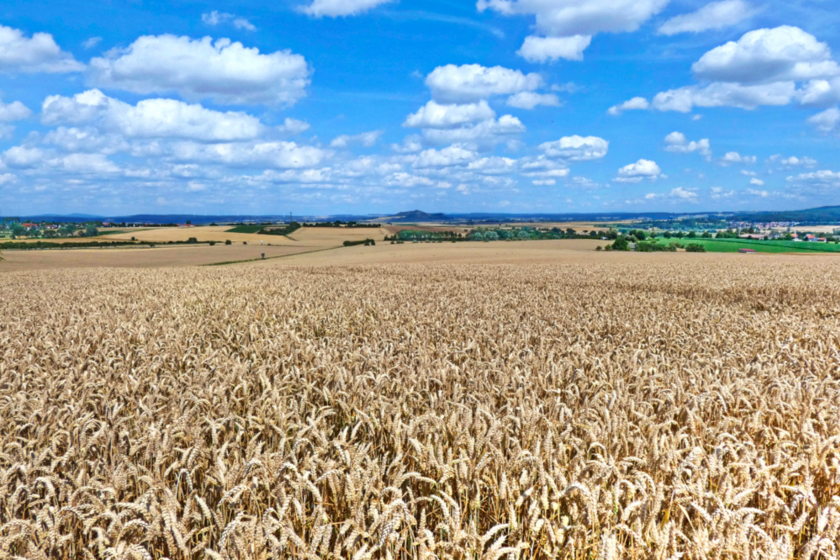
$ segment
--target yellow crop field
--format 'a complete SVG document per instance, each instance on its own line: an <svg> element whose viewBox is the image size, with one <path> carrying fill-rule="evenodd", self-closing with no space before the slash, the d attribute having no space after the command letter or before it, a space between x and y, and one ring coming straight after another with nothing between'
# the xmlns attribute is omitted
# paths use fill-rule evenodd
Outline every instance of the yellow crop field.
<svg viewBox="0 0 840 560"><path fill-rule="evenodd" d="M537 559L830 559L840 553L840 264L833 258L776 256L610 255L589 250L552 263L525 259L514 264L467 264L463 261L291 266L296 258L230 267L162 269L69 269L4 273L0 293L0 557L48 559ZM378 244L366 256L393 250Z"/></svg>

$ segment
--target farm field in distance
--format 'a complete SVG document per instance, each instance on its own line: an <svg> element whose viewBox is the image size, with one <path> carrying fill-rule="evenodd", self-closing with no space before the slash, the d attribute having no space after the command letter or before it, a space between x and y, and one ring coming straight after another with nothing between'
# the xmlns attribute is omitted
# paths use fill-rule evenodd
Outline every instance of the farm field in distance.
<svg viewBox="0 0 840 560"><path fill-rule="evenodd" d="M840 534L840 306L840 261L819 256L595 252L593 240L354 246L224 267L72 269L9 272L0 276L0 400L2 404L0 550L10 558L454 558L831 558ZM39 251L60 256L88 251ZM218 246L164 251L225 249Z"/></svg>

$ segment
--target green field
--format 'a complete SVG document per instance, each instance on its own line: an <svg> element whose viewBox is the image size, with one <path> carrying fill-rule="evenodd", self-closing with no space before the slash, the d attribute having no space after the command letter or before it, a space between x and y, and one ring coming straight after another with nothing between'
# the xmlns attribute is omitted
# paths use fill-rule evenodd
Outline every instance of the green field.
<svg viewBox="0 0 840 560"><path fill-rule="evenodd" d="M263 225L241 225L225 231L228 233L235 233L252 234L257 233L269 226Z"/></svg>
<svg viewBox="0 0 840 560"><path fill-rule="evenodd" d="M766 241L731 239L704 239L700 238L692 239L684 238L680 240L661 238L656 238L657 243L666 245L675 241L685 246L694 243L703 245L708 252L722 252L737 253L739 249L746 248L762 253L840 253L840 245L825 243L815 243L784 241Z"/></svg>

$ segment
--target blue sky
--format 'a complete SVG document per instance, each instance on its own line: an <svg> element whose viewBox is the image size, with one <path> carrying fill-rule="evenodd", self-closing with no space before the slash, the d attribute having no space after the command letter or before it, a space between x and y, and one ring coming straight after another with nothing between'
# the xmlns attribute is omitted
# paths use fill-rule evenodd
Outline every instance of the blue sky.
<svg viewBox="0 0 840 560"><path fill-rule="evenodd" d="M488 0L457 2L433 0L313 0L262 2L107 0L84 5L64 1L6 2L0 10L0 214L65 213L378 213L420 208L428 211L527 212L687 211L800 208L840 203L840 37L840 15L833 1L813 0L797 3L751 0Z"/></svg>

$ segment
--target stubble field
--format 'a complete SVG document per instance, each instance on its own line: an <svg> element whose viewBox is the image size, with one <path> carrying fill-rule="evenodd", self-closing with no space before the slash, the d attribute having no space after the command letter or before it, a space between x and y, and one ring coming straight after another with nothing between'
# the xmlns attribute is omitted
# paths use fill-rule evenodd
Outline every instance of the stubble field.
<svg viewBox="0 0 840 560"><path fill-rule="evenodd" d="M58 270L4 274L0 288L0 558L266 559L271 558L728 558L836 558L840 528L840 265L825 257L673 255L605 255L592 252L547 263L475 264L430 262L304 266L295 259L219 268Z"/></svg>

